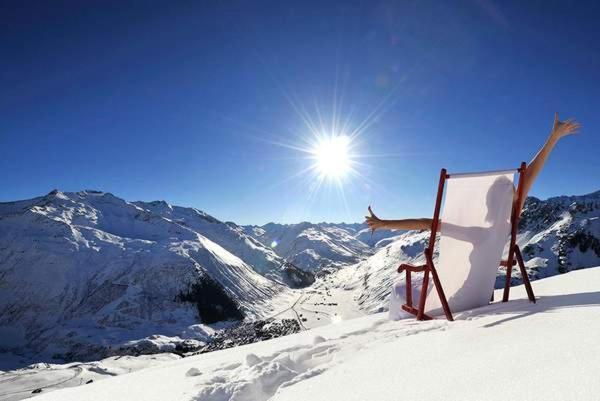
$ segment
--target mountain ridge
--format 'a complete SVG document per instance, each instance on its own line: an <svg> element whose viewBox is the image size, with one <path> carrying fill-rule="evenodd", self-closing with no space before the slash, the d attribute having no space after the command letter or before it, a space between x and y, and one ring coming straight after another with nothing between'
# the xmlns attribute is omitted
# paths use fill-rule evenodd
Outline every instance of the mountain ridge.
<svg viewBox="0 0 600 401"><path fill-rule="evenodd" d="M198 232L109 194L98 191L83 191L72 193L53 192L24 202L0 203L0 350L47 355L43 358L87 358L113 352L111 346L159 333L180 334L187 326L196 333L190 338L207 340L211 329L205 325L220 321L258 318L271 312L270 299L285 292L288 287L260 274L244 261Z"/></svg>

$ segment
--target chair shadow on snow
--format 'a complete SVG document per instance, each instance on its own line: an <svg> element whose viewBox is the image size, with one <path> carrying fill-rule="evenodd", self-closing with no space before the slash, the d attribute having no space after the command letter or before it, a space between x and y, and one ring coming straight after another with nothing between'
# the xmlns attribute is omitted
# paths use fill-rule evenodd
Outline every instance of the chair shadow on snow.
<svg viewBox="0 0 600 401"><path fill-rule="evenodd" d="M576 308L583 307L600 306L600 291L592 292L542 296L536 298L536 303L532 304L526 299L515 300L508 303L496 303L483 308L463 312L459 318L467 319L471 318L479 318L506 314L510 314L511 316L483 325L482 328L489 328L513 321L519 319L542 313L550 313L567 308Z"/></svg>

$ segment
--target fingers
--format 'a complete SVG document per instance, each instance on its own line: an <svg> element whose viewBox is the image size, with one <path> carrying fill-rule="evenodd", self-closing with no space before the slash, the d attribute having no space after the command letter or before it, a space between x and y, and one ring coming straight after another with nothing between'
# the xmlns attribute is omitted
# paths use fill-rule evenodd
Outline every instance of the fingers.
<svg viewBox="0 0 600 401"><path fill-rule="evenodd" d="M559 124L567 126L574 125L580 126L579 125L581 124L578 122L573 118L569 118L563 121L558 121Z"/></svg>
<svg viewBox="0 0 600 401"><path fill-rule="evenodd" d="M570 133L575 133L580 129L581 125L578 123L573 123L573 124L569 126L568 131Z"/></svg>
<svg viewBox="0 0 600 401"><path fill-rule="evenodd" d="M555 112L555 116L553 130L554 133L560 136L576 133L582 125L573 118L566 119L564 122L559 120L558 112Z"/></svg>
<svg viewBox="0 0 600 401"><path fill-rule="evenodd" d="M366 217L366 221L365 222L369 227L372 232L376 230L380 226L380 222L378 220L368 216L364 216Z"/></svg>
<svg viewBox="0 0 600 401"><path fill-rule="evenodd" d="M371 217L377 219L379 218L373 213L373 212L370 205L368 206L368 210L369 212Z"/></svg>
<svg viewBox="0 0 600 401"><path fill-rule="evenodd" d="M368 207L369 216L365 216L366 222L371 230L371 235L373 235L373 233L379 226L381 222L380 221L378 217L374 214L370 205Z"/></svg>
<svg viewBox="0 0 600 401"><path fill-rule="evenodd" d="M574 133L581 128L581 124L571 118L562 123L563 126L566 133Z"/></svg>

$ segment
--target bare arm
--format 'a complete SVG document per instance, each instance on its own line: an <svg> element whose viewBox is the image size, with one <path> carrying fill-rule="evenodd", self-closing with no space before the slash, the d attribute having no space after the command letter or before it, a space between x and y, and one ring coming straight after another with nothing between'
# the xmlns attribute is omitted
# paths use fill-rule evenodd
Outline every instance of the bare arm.
<svg viewBox="0 0 600 401"><path fill-rule="evenodd" d="M577 132L581 125L574 120L559 121L558 117L558 113L555 113L554 123L550 134L545 143L531 161L526 170L524 177L523 197L519 206L519 211L521 210L529 191L533 185L537 176L542 169L549 155L558 141L563 137ZM366 217L366 222L373 231L377 229L397 229L410 230L417 229L422 230L431 228L431 219L426 218L394 220L384 220L380 219L374 214L369 206L368 210L370 215Z"/></svg>
<svg viewBox="0 0 600 401"><path fill-rule="evenodd" d="M534 157L527 167L524 177L523 197L519 206L519 210L521 210L523 206L528 193L532 186L537 176L542 169L549 155L557 142L563 137L571 134L575 134L580 127L580 124L571 119L564 121L559 121L558 117L558 113L555 113L554 123L550 134L547 140L543 146Z"/></svg>
<svg viewBox="0 0 600 401"><path fill-rule="evenodd" d="M366 222L373 232L377 229L391 229L414 230L430 229L432 220L427 218L412 219L392 220L383 220L378 218L372 211L370 205L368 208L369 216L365 216Z"/></svg>

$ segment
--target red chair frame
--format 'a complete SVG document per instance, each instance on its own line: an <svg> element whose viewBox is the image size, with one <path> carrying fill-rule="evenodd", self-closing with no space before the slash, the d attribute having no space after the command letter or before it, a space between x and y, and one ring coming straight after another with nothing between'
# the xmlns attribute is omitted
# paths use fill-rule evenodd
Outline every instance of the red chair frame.
<svg viewBox="0 0 600 401"><path fill-rule="evenodd" d="M440 299L446 318L450 321L454 320L433 261L433 255L435 246L436 234L440 226L439 218L445 182L451 175L447 173L446 169L441 170L431 229L431 233L428 246L424 251L426 261L424 265L416 266L408 264L401 264L398 268L398 273L406 272L406 303L401 306L403 310L415 315L417 320L429 320L433 317L424 313L429 282L429 275L431 274L433 283ZM511 282L512 267L518 263L529 300L535 304L535 297L525 267L521 251L516 243L521 201L523 195L524 175L526 168L526 163L522 162L520 167L516 170L519 174L519 179L516 196L512 206L511 219L511 230L509 250L507 260L502 260L500 266L506 267L506 278L502 302L508 302ZM415 272L424 272L418 307L414 308L412 297L411 274Z"/></svg>

